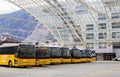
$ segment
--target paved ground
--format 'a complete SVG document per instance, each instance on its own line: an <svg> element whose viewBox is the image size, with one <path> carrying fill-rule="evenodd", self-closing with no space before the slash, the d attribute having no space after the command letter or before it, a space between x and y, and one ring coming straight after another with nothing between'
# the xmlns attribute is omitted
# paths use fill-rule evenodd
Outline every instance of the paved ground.
<svg viewBox="0 0 120 77"><path fill-rule="evenodd" d="M22 68L11 68L0 66L0 77L120 77L120 62L106 61L107 62L103 61L98 61L96 62L87 63L77 64L68 64L56 65L52 65L44 67L38 67Z"/></svg>

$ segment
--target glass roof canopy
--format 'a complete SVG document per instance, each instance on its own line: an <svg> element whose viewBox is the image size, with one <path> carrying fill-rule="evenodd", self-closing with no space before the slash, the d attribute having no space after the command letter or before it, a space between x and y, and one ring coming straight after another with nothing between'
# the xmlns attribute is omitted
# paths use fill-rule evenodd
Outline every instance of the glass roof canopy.
<svg viewBox="0 0 120 77"><path fill-rule="evenodd" d="M85 39L85 35L86 31L82 28L85 28L85 24L83 23L89 23L89 21L90 21L96 24L96 27L98 27L98 20L96 19L96 15L101 14L101 15L105 15L107 19L107 22L110 23L110 15L109 17L110 10L115 12L119 11L120 7L120 0L6 0L8 1L19 7L28 13L32 16L36 18L39 22L39 24L43 24L52 35L56 38L59 43L66 44L70 44L77 45L77 44L85 46L87 42L86 37ZM105 38L108 42L109 43L113 42L112 41L110 32L110 30L111 32L109 24L107 27L108 29L108 35L106 35L110 38ZM96 42L97 39L93 39L95 40L91 40L91 42ZM95 28L94 32L98 31ZM80 14L77 13L82 13L82 17Z"/></svg>

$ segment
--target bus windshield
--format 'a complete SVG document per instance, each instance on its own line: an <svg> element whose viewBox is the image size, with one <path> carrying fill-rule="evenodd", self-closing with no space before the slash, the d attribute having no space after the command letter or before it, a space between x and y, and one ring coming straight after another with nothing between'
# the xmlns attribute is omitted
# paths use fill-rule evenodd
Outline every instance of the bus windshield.
<svg viewBox="0 0 120 77"><path fill-rule="evenodd" d="M51 47L50 49L51 57L61 57L61 53L60 48L56 47Z"/></svg>
<svg viewBox="0 0 120 77"><path fill-rule="evenodd" d="M80 55L81 57L85 57L85 54L84 50L80 50Z"/></svg>
<svg viewBox="0 0 120 77"><path fill-rule="evenodd" d="M19 48L19 57L22 58L35 58L35 49L34 45L20 45Z"/></svg>
<svg viewBox="0 0 120 77"><path fill-rule="evenodd" d="M86 57L92 57L91 52L91 51L86 49L85 51L86 55Z"/></svg>
<svg viewBox="0 0 120 77"><path fill-rule="evenodd" d="M0 54L13 54L17 53L18 46L17 48L17 46L13 46L11 47L4 47L0 48Z"/></svg>
<svg viewBox="0 0 120 77"><path fill-rule="evenodd" d="M36 58L49 58L50 56L50 49L47 47L40 47L39 49L38 47L36 54Z"/></svg>
<svg viewBox="0 0 120 77"><path fill-rule="evenodd" d="M71 57L71 50L70 52L69 48L61 48L62 52L62 56L65 57Z"/></svg>
<svg viewBox="0 0 120 77"><path fill-rule="evenodd" d="M95 57L96 55L95 51L93 49L92 54L92 56Z"/></svg>
<svg viewBox="0 0 120 77"><path fill-rule="evenodd" d="M82 54L81 57L85 58L86 56L85 50L82 50L81 53Z"/></svg>
<svg viewBox="0 0 120 77"><path fill-rule="evenodd" d="M81 55L80 50L76 49L72 49L72 53L73 57L80 57Z"/></svg>

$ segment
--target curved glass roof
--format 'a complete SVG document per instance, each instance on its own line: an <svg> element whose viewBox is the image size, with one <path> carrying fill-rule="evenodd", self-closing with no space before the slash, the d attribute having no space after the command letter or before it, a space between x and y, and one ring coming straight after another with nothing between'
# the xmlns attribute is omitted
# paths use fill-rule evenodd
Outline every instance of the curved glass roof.
<svg viewBox="0 0 120 77"><path fill-rule="evenodd" d="M116 21L111 19L111 14L113 14L117 12L119 13L120 11L120 0L6 0L9 2L22 9L26 12L28 13L35 18L39 22L36 24L44 25L44 26L54 37L58 42L66 45L68 44L77 45L81 45L86 46L87 43L99 43L100 41L103 42L107 41L110 45L111 44L113 40L112 39L111 26L111 22ZM98 25L102 22L103 24L103 22L107 23L106 30L102 30L103 26L102 27ZM92 23L95 28L89 32L87 30L87 26L89 30L90 29L92 28ZM104 39L101 40L96 37L95 36L98 36L99 38L99 35L103 36ZM86 40L87 37L90 36L89 38L93 38L91 37L94 35L94 39ZM102 21L98 21L102 19L106 19ZM120 15L120 14L118 15L119 17ZM101 29L101 31L98 30ZM93 34L91 33L95 33ZM100 32L102 33L99 33Z"/></svg>

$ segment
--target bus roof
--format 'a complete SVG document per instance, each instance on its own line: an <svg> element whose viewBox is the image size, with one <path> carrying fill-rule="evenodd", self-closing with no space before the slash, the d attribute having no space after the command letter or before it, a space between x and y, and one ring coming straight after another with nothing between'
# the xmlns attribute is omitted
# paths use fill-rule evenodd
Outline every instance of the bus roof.
<svg viewBox="0 0 120 77"><path fill-rule="evenodd" d="M54 45L39 45L36 47L60 47L62 46Z"/></svg>
<svg viewBox="0 0 120 77"><path fill-rule="evenodd" d="M19 44L17 43L5 43L1 45L0 46L1 47L8 47L19 46Z"/></svg>
<svg viewBox="0 0 120 77"><path fill-rule="evenodd" d="M61 48L58 46L37 46L38 48L43 47L56 47Z"/></svg>
<svg viewBox="0 0 120 77"><path fill-rule="evenodd" d="M30 44L18 43L5 43L1 45L0 46L1 47L12 47L22 45L32 45Z"/></svg>

